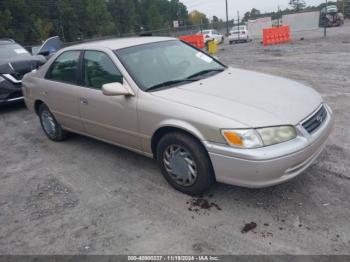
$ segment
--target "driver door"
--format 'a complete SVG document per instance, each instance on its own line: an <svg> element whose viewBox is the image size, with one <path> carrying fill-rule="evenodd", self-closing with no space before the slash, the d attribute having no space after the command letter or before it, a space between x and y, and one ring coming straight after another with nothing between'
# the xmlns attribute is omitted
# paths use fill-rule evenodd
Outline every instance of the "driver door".
<svg viewBox="0 0 350 262"><path fill-rule="evenodd" d="M81 87L80 102L80 115L88 135L108 142L139 151L141 148L141 140L138 133L137 114L137 100L135 96L107 96L102 93L102 85L109 83L117 82L123 83L123 78L117 67L111 59L106 53L99 51L85 51L83 57L83 87Z"/></svg>

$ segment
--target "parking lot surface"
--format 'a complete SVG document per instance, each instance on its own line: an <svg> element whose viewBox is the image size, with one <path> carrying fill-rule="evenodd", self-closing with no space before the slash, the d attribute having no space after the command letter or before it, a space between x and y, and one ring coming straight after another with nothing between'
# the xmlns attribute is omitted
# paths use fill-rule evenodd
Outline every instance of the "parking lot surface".
<svg viewBox="0 0 350 262"><path fill-rule="evenodd" d="M314 164L302 175L288 183L265 189L254 190L219 184L214 186L210 192L201 199L195 199L174 191L162 177L155 162L147 158L105 143L77 135L73 135L63 143L51 143L42 131L37 117L27 111L23 105L0 107L0 254L209 254L350 254L350 228L349 224L350 210L350 131L350 23L342 27L329 29L328 39L319 37L320 32L305 33L303 41L296 37L292 43L278 46L263 47L257 42L234 45L222 44L217 55L224 63L237 67L268 73L293 79L314 87L334 110L336 121L334 130L325 150ZM239 88L236 83L232 83L232 88Z"/></svg>

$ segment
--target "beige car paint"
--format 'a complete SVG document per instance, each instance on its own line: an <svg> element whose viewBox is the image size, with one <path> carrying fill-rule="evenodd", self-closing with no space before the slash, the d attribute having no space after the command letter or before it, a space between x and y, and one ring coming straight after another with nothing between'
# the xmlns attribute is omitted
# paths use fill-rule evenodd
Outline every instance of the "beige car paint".
<svg viewBox="0 0 350 262"><path fill-rule="evenodd" d="M176 41L170 38L146 37L96 42L70 47L62 50L36 72L26 75L23 82L23 90L26 104L30 110L35 111L35 101L41 101L47 104L60 124L66 129L126 148L150 157L154 156L151 145L152 138L159 129L169 127L181 129L195 136L208 149L219 182L255 187L267 186L288 180L280 178L285 170L293 167L301 159L307 160L314 157L321 149L329 135L333 122L331 110L327 107L330 118L317 136L307 136L299 129L298 138L292 141L264 148L248 150L229 147L221 134L221 129L232 128L253 128L284 125L292 125L297 127L322 104L322 98L317 92L294 81L254 72L231 68L219 74L197 82L155 92L142 92L112 51L120 48L161 41ZM121 72L124 79L124 88L131 93L125 96L107 96L100 90L58 83L44 79L45 73L57 56L68 50L94 50L106 52ZM269 160L269 164L281 167L270 170L281 172L265 176L266 182L247 180L241 175L230 171L236 163L242 171L248 165L265 160ZM297 155L296 160L290 160L291 166L279 160L293 154ZM317 142L318 137L322 137L322 143ZM304 150L311 147L314 150Z"/></svg>

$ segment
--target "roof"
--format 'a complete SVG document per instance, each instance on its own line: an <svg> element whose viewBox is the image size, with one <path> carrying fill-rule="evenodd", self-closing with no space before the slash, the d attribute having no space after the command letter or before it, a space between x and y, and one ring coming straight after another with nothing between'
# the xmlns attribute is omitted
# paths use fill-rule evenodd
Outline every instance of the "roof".
<svg viewBox="0 0 350 262"><path fill-rule="evenodd" d="M84 43L65 48L70 50L75 49L86 49L99 47L100 48L107 48L113 50L121 49L124 48L134 46L151 43L158 42L173 40L175 40L175 38L167 37L134 37L130 38L122 38L114 39Z"/></svg>

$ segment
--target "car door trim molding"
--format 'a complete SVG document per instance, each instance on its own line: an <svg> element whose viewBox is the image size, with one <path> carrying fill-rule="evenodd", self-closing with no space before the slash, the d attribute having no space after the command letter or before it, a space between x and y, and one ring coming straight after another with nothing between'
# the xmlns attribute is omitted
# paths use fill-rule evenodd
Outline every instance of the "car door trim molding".
<svg viewBox="0 0 350 262"><path fill-rule="evenodd" d="M132 135L139 138L148 138L148 136L143 135L139 133L131 131L125 129L119 128L109 125L102 124L94 121L89 120L85 118L81 118L81 122L82 121L84 125L85 123L98 126L103 128L113 130L119 132L126 133L124 134Z"/></svg>
<svg viewBox="0 0 350 262"><path fill-rule="evenodd" d="M153 154L151 153L134 148L130 147L108 140L100 138L101 137L94 136L88 133L80 131L78 131L74 129L63 126L65 130L78 134L95 139L99 141L100 141L117 146L134 152L145 156L151 158L153 158Z"/></svg>

